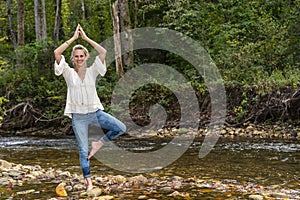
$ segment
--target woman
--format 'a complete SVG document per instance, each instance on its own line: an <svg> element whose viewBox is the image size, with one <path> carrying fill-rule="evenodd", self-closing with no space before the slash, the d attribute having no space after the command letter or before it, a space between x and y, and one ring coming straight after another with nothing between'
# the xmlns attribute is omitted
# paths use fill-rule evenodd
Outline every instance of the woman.
<svg viewBox="0 0 300 200"><path fill-rule="evenodd" d="M106 51L103 47L88 37L87 36L80 25L78 25L72 38L71 38L54 50L55 60L55 74L58 76L62 74L67 84L67 96L64 114L72 119L72 126L78 145L80 163L86 183L87 192L93 188L90 170L90 159L105 143L114 139L126 131L126 126L120 121L103 111L103 107L97 94L96 87L96 79L98 75L104 76L106 72L106 65L105 61ZM65 60L63 53L79 36L95 48L99 55L97 55L93 64L87 68L86 63L89 56L88 50L83 45L74 45L71 58L75 68L71 68ZM95 124L107 130L107 132L99 141L95 141L91 143L92 150L88 154L88 128L91 124L95 125Z"/></svg>

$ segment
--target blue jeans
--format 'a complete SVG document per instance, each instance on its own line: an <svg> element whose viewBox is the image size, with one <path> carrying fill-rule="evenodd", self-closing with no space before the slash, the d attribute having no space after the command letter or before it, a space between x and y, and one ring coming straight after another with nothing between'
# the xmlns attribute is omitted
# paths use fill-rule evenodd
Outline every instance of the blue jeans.
<svg viewBox="0 0 300 200"><path fill-rule="evenodd" d="M89 126L92 125L102 128L107 130L107 133L98 140L105 144L123 134L126 130L126 126L120 121L111 115L101 110L99 110L93 113L83 114L72 114L72 127L78 144L79 152L79 158L81 167L83 172L84 178L88 178L91 177L90 168L90 162L88 158L89 148L88 150L89 142L89 135L88 137L89 130Z"/></svg>

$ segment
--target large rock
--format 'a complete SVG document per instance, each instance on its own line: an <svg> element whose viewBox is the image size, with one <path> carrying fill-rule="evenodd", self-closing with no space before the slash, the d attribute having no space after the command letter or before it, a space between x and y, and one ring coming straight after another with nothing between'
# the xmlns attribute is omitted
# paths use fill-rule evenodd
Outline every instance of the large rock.
<svg viewBox="0 0 300 200"><path fill-rule="evenodd" d="M90 197L97 197L101 195L102 194L102 190L99 188L93 188L93 189L87 192L87 195Z"/></svg>
<svg viewBox="0 0 300 200"><path fill-rule="evenodd" d="M148 179L142 175L137 175L139 176L136 176L129 178L129 182L133 184L134 185L146 184L148 181Z"/></svg>
<svg viewBox="0 0 300 200"><path fill-rule="evenodd" d="M55 192L56 190L56 195L59 197L64 197L68 196L67 191L65 189L66 183L63 182L61 183L57 186Z"/></svg>
<svg viewBox="0 0 300 200"><path fill-rule="evenodd" d="M8 162L4 160L1 160L0 158L0 168L4 169L8 169L12 168L13 164Z"/></svg>
<svg viewBox="0 0 300 200"><path fill-rule="evenodd" d="M11 178L7 176L8 177L0 177L0 185L6 185L13 180Z"/></svg>

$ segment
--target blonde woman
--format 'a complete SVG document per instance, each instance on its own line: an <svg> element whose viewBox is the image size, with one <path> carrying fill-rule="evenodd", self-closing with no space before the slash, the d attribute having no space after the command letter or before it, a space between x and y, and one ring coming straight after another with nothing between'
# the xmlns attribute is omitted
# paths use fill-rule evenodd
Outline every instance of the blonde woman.
<svg viewBox="0 0 300 200"><path fill-rule="evenodd" d="M114 139L123 134L126 130L126 126L120 121L111 115L103 111L104 109L97 94L96 87L96 80L99 75L104 76L107 70L105 61L106 51L102 46L88 37L80 25L78 25L72 38L71 38L54 50L55 60L55 74L58 76L63 75L67 85L67 96L64 114L72 119L72 126L78 145L80 163L86 183L87 192L93 188L90 170L90 159L105 143ZM88 67L86 66L89 53L85 47L81 45L75 45L72 50L71 59L75 68L70 67L64 58L63 53L79 36L93 47L99 53L96 57L92 65ZM97 124L102 128L106 129L107 133L98 141L91 142L91 149L90 154L88 148L88 126L91 124Z"/></svg>

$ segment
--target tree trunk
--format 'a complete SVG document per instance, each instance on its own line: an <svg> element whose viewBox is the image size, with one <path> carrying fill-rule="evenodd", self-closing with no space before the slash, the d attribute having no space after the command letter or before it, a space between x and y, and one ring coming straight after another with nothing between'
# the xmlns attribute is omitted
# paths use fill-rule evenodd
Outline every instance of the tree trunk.
<svg viewBox="0 0 300 200"><path fill-rule="evenodd" d="M39 41L41 40L41 36L40 32L41 34L40 27L39 11L39 0L34 0L34 12L35 24L35 28L36 40Z"/></svg>
<svg viewBox="0 0 300 200"><path fill-rule="evenodd" d="M121 48L120 33L119 20L119 16L118 1L117 1L112 5L113 21L114 41L115 57L116 68L117 74L119 79L123 77L124 72L123 70L122 57Z"/></svg>
<svg viewBox="0 0 300 200"><path fill-rule="evenodd" d="M128 0L118 0L119 6L118 5L119 9L120 29L120 32L124 33L121 36L122 56L123 54L122 58L123 64L127 66L133 66L133 46L132 37L131 24L130 15L129 11Z"/></svg>
<svg viewBox="0 0 300 200"><path fill-rule="evenodd" d="M24 0L18 0L18 46L23 45L24 45Z"/></svg>
<svg viewBox="0 0 300 200"><path fill-rule="evenodd" d="M81 0L81 4L82 14L82 19L85 20L85 14L86 16L85 9L85 5L84 0Z"/></svg>
<svg viewBox="0 0 300 200"><path fill-rule="evenodd" d="M18 48L17 47L17 43L16 38L14 31L12 20L11 5L11 0L7 0L7 11L9 24L10 30L9 32L11 40L12 40L14 49Z"/></svg>
<svg viewBox="0 0 300 200"><path fill-rule="evenodd" d="M35 24L36 40L39 41L40 41L47 38L46 23L46 17L45 4L45 0L34 0L34 6L35 20Z"/></svg>
<svg viewBox="0 0 300 200"><path fill-rule="evenodd" d="M97 10L99 11L98 16L99 16L98 19L99 28L100 34L105 35L105 21L102 19L105 18L105 11L103 11L103 9L98 5L97 5L98 9ZM99 1L99 0L97 2L97 4L101 3Z"/></svg>
<svg viewBox="0 0 300 200"><path fill-rule="evenodd" d="M47 39L47 28L46 15L45 0L41 0L41 8L42 18L41 16L42 24L41 22L42 28L41 27L42 32L42 39Z"/></svg>
<svg viewBox="0 0 300 200"><path fill-rule="evenodd" d="M55 16L54 33L54 42L57 47L59 40L59 35L60 29L62 22L61 8L62 4L62 0L56 0L56 12Z"/></svg>
<svg viewBox="0 0 300 200"><path fill-rule="evenodd" d="M138 0L134 0L134 28L137 28L138 22Z"/></svg>

